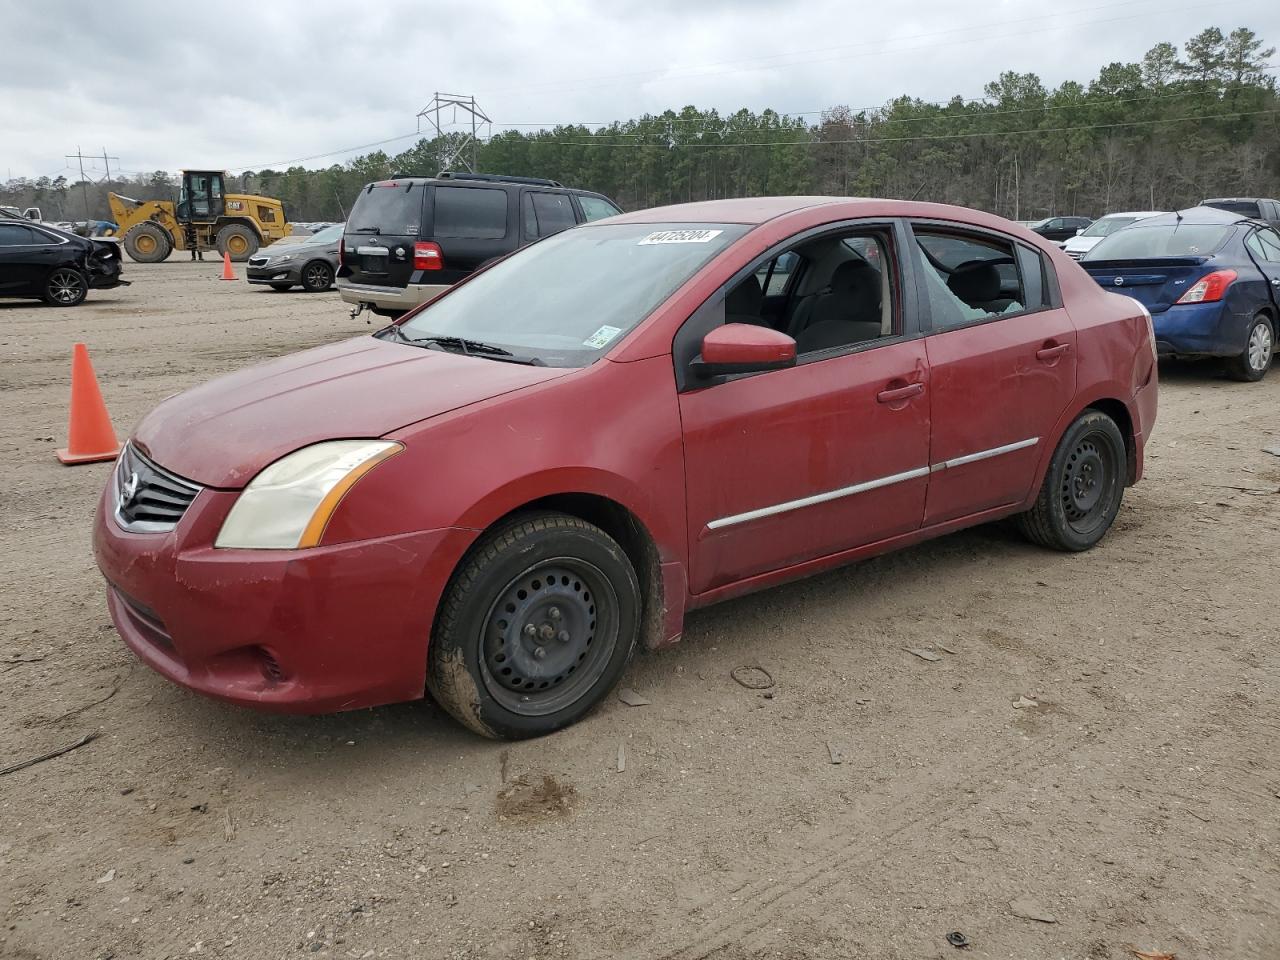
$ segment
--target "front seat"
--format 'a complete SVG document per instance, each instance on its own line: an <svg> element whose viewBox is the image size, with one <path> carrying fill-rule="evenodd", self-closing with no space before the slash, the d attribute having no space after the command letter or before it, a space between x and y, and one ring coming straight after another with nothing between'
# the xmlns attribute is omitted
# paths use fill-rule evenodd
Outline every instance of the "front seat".
<svg viewBox="0 0 1280 960"><path fill-rule="evenodd" d="M1001 298L1001 278L995 265L985 261L971 261L957 266L947 279L947 286L954 295L970 307L998 312L1012 302Z"/></svg>
<svg viewBox="0 0 1280 960"><path fill-rule="evenodd" d="M881 313L881 277L879 272L863 259L844 261L834 271L829 291L816 300L809 315L807 325L796 333L797 352L804 353L879 338L882 332Z"/></svg>
<svg viewBox="0 0 1280 960"><path fill-rule="evenodd" d="M742 323L758 325L767 325L761 314L764 304L764 296L758 280L754 274L746 278L730 290L726 297L725 303L726 323Z"/></svg>

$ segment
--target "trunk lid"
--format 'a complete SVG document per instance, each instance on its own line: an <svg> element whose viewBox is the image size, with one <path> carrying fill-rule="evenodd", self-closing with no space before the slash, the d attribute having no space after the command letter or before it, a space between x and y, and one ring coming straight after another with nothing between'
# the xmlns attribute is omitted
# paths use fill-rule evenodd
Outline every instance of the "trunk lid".
<svg viewBox="0 0 1280 960"><path fill-rule="evenodd" d="M1189 256L1182 257L1142 258L1115 260L1086 260L1081 264L1100 286L1110 291L1131 297L1144 305L1153 315L1167 310L1201 277L1212 271L1211 256Z"/></svg>
<svg viewBox="0 0 1280 960"><path fill-rule="evenodd" d="M173 473L208 487L239 489L268 464L301 447L329 439L378 437L407 425L573 372L568 368L524 366L393 343L366 336L292 354L224 376L162 401L139 425L132 439L148 457Z"/></svg>
<svg viewBox="0 0 1280 960"><path fill-rule="evenodd" d="M413 272L414 243L422 236L425 187L421 182L391 180L370 184L362 191L350 213L344 235L345 250L339 275L353 283L403 288L410 284Z"/></svg>

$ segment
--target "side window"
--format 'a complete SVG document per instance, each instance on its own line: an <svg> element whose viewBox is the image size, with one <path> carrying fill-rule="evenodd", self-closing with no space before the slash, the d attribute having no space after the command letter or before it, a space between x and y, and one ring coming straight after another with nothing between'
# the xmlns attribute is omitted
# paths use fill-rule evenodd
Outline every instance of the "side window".
<svg viewBox="0 0 1280 960"><path fill-rule="evenodd" d="M571 199L568 195L539 192L531 192L525 196L530 197L537 224L537 236L542 237L548 236L577 225ZM526 221L526 233L529 227Z"/></svg>
<svg viewBox="0 0 1280 960"><path fill-rule="evenodd" d="M20 224L0 223L0 247L32 245L36 242L32 235L34 231Z"/></svg>
<svg viewBox="0 0 1280 960"><path fill-rule="evenodd" d="M586 222L597 220L617 215L622 212L611 203L601 198L583 195L577 195L582 208Z"/></svg>
<svg viewBox="0 0 1280 960"><path fill-rule="evenodd" d="M779 319L783 329L797 341L797 353L801 356L856 346L895 336L901 332L901 319L898 307L895 264L889 232L865 231L823 237L807 242L793 252L799 256L790 264L793 268L803 260L807 265L800 281L790 297L785 315Z"/></svg>
<svg viewBox="0 0 1280 960"><path fill-rule="evenodd" d="M756 277L765 297L778 296L785 293L799 262L799 256L793 251L788 251L762 265L756 272Z"/></svg>
<svg viewBox="0 0 1280 960"><path fill-rule="evenodd" d="M32 238L31 242L38 245L55 245L61 242L61 238L43 231L37 228L29 228Z"/></svg>
<svg viewBox="0 0 1280 960"><path fill-rule="evenodd" d="M1250 236L1246 242L1254 254L1271 263L1280 263L1280 233L1273 229L1260 229Z"/></svg>
<svg viewBox="0 0 1280 960"><path fill-rule="evenodd" d="M438 238L479 239L502 239L507 233L507 192L502 189L438 186L434 190L435 200L434 236Z"/></svg>
<svg viewBox="0 0 1280 960"><path fill-rule="evenodd" d="M997 317L1024 312L1029 307L1013 243L988 236L936 230L929 227L914 227L914 231L919 251L933 330L944 330Z"/></svg>

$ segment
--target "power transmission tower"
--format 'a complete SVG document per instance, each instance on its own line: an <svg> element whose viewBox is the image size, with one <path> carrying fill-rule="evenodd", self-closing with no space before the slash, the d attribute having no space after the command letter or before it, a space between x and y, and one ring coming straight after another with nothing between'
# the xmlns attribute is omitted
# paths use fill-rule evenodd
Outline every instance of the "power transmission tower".
<svg viewBox="0 0 1280 960"><path fill-rule="evenodd" d="M460 159L469 172L477 172L480 129L487 126L488 132L492 132L492 121L478 105L474 96L453 95L436 92L431 102L417 114L419 133L421 129L422 118L426 118L433 129L438 140L445 136L444 128L457 123L457 113L460 108L464 114L463 124L469 114L470 131L452 151L446 146L441 153L440 171L446 171ZM441 113L450 107L453 112L452 119L441 123ZM463 155L469 145L471 157L469 162Z"/></svg>
<svg viewBox="0 0 1280 960"><path fill-rule="evenodd" d="M78 145L76 155L65 155L67 160L78 159L80 174L80 182L82 189L82 197L84 202L86 222L92 219L87 191L88 179L85 172L84 165L85 159L96 160L96 155L86 158ZM110 176L109 161L114 160L119 161L119 157L113 156L109 157L104 146L102 157L106 169L105 180L110 186ZM97 183L104 181L93 181Z"/></svg>

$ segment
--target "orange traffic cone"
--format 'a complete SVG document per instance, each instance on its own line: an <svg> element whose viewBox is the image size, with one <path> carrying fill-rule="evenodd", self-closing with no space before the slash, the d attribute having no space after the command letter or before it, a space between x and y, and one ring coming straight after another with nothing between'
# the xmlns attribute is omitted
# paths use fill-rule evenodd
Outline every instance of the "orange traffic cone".
<svg viewBox="0 0 1280 960"><path fill-rule="evenodd" d="M236 280L237 278L234 272L231 259L228 252L224 252L223 263L222 280Z"/></svg>
<svg viewBox="0 0 1280 960"><path fill-rule="evenodd" d="M57 450L57 457L65 465L114 460L120 452L120 446L95 377L85 344L75 343L73 349L70 410L67 448Z"/></svg>

